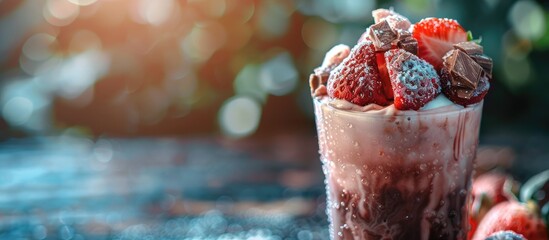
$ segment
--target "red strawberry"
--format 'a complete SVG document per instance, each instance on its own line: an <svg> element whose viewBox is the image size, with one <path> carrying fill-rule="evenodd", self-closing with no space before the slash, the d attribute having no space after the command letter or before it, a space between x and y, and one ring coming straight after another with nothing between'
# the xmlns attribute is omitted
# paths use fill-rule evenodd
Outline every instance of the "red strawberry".
<svg viewBox="0 0 549 240"><path fill-rule="evenodd" d="M479 222L480 222L489 209L501 202L514 199L512 192L513 188L518 188L518 183L506 174L494 172L490 172L481 175L474 179L472 184L471 197L469 204L469 222L471 226L471 230L469 232L469 236L473 235Z"/></svg>
<svg viewBox="0 0 549 240"><path fill-rule="evenodd" d="M377 64L379 72L379 75L381 79L384 93L387 99L392 99L394 98L393 94L393 90L392 88L390 79L384 55L384 52L377 52L376 55Z"/></svg>
<svg viewBox="0 0 549 240"><path fill-rule="evenodd" d="M328 95L333 98L343 99L355 104L363 106L372 103L380 105L387 105L388 101L383 94L383 89L377 66L374 46L371 41L365 41L358 44L352 49L350 54L337 68L332 71L327 83Z"/></svg>
<svg viewBox="0 0 549 240"><path fill-rule="evenodd" d="M440 83L439 78L432 65L421 59L417 56L402 49L394 49L386 52L385 55L387 66L394 95L394 104L396 109L403 110L417 110L422 107L428 102L435 98L440 91Z"/></svg>
<svg viewBox="0 0 549 240"><path fill-rule="evenodd" d="M467 41L467 32L461 27L457 21L451 19L441 18L427 18L414 25L413 30L413 36L418 42L418 56L433 65L438 72L442 68L443 62L442 57L453 48L453 44L461 42Z"/></svg>
<svg viewBox="0 0 549 240"><path fill-rule="evenodd" d="M458 97L457 91L451 87L450 78L449 72L443 67L440 72L440 79L443 93L448 97L448 99L457 104L465 106L477 103L484 99L485 96L490 88L489 78L485 75L482 76L479 82L470 99L462 98Z"/></svg>
<svg viewBox="0 0 549 240"><path fill-rule="evenodd" d="M548 237L543 220L538 217L536 211L531 209L537 207L528 207L532 205L520 203L515 201L506 201L496 205L491 209L489 211L479 225L476 232L471 240L483 240L492 234L504 230L509 230L522 235L527 239L536 240L547 240Z"/></svg>

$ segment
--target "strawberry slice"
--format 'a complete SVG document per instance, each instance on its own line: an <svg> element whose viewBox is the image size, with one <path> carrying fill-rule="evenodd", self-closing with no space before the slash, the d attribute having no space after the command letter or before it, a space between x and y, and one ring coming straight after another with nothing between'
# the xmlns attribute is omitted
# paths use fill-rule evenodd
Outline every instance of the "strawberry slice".
<svg viewBox="0 0 549 240"><path fill-rule="evenodd" d="M386 52L385 55L386 61L394 96L394 105L396 109L403 110L417 110L436 97L440 92L440 83L439 78L432 65L413 54L402 49L394 49Z"/></svg>
<svg viewBox="0 0 549 240"><path fill-rule="evenodd" d="M480 223L472 239L473 240L484 240L493 233L505 230L509 230L521 235L526 239L539 240L547 240L548 237L543 220L538 216L535 209L538 207L533 203L524 204L514 201L507 201L498 204L488 211L488 212Z"/></svg>
<svg viewBox="0 0 549 240"><path fill-rule="evenodd" d="M418 56L433 65L438 73L443 65L442 57L449 51L453 49L453 44L461 42L467 41L467 33L459 24L456 20L441 18L427 18L414 25L413 30L413 36L418 42Z"/></svg>
<svg viewBox="0 0 549 240"><path fill-rule="evenodd" d="M343 61L337 68L332 71L327 83L328 95L332 98L336 98L346 100L352 103L363 106L372 103L380 105L386 105L389 103L383 93L383 89L377 66L374 44L370 41L363 41L355 46L351 51L350 55L346 58Z"/></svg>
<svg viewBox="0 0 549 240"><path fill-rule="evenodd" d="M393 91L388 71L386 64L386 61L384 55L385 52L377 52L376 55L377 64L379 72L379 75L381 79L383 87L383 91L387 99L392 99L394 98L393 93Z"/></svg>

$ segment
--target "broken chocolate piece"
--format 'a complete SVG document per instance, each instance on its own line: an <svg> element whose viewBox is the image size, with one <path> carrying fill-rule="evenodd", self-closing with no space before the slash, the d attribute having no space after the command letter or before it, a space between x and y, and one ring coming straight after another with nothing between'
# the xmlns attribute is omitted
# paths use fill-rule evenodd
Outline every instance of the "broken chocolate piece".
<svg viewBox="0 0 549 240"><path fill-rule="evenodd" d="M390 49L391 47L392 42L397 39L397 35L391 28L388 22L385 20L371 26L369 30L370 39L372 40L375 47L377 51L385 51Z"/></svg>
<svg viewBox="0 0 549 240"><path fill-rule="evenodd" d="M397 35L399 40L404 40L404 39L412 37L412 36L411 32L410 32L406 30L404 30L396 29Z"/></svg>
<svg viewBox="0 0 549 240"><path fill-rule="evenodd" d="M458 49L464 52L469 55L478 54L482 54L483 52L483 47L474 42L470 41L466 41L468 42L462 42L455 44L454 45L454 49Z"/></svg>
<svg viewBox="0 0 549 240"><path fill-rule="evenodd" d="M412 37L409 37L399 41L397 44L398 47L415 55L417 55L418 47L418 43L416 39Z"/></svg>
<svg viewBox="0 0 549 240"><path fill-rule="evenodd" d="M456 93L457 97L464 99L470 99L472 96L474 92L474 88L473 90L465 88L457 87L451 90L454 91Z"/></svg>
<svg viewBox="0 0 549 240"><path fill-rule="evenodd" d="M472 90L476 88L481 76L483 71L482 67L464 52L460 50L451 50L451 53L447 54L444 59L444 65L450 73L450 81L452 86L457 87L467 88Z"/></svg>
<svg viewBox="0 0 549 240"><path fill-rule="evenodd" d="M492 78L492 74L493 62L491 58L485 55L471 55L470 57L481 66L488 77L489 78L491 79Z"/></svg>

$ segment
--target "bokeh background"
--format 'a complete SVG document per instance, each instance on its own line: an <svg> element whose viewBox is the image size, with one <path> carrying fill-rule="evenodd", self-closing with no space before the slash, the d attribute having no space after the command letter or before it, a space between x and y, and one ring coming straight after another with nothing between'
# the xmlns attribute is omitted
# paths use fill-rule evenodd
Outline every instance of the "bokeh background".
<svg viewBox="0 0 549 240"><path fill-rule="evenodd" d="M549 5L548 1L514 0L408 0L394 1L346 0L338 1L316 0L106 0L0 0L0 133L2 139L40 135L112 136L116 137L221 135L236 138L292 132L314 133L314 122L307 78L312 69L321 63L325 51L338 43L353 45L372 20L371 9L391 6L414 22L429 16L455 18L476 37L481 37L485 52L494 59L494 78L491 91L486 98L482 132L547 134L549 130L549 77L547 73L549 42Z"/></svg>

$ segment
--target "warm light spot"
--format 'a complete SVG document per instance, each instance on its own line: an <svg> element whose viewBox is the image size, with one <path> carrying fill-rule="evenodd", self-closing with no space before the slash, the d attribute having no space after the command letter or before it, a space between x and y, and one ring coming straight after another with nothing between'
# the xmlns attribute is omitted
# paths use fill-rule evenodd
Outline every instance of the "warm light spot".
<svg viewBox="0 0 549 240"><path fill-rule="evenodd" d="M98 35L91 31L87 30L78 30L72 37L69 47L70 52L76 53L81 52L92 49L100 49L102 48L102 44L101 40Z"/></svg>
<svg viewBox="0 0 549 240"><path fill-rule="evenodd" d="M35 75L36 72L40 66L40 62L36 61L32 61L34 60L28 58L25 54L19 56L19 66L23 72L24 72L30 75Z"/></svg>
<svg viewBox="0 0 549 240"><path fill-rule="evenodd" d="M257 16L259 17L259 23L260 27L259 30L262 31L262 37L271 38L279 37L285 34L289 26L290 17L291 12L286 11L285 7L281 1L263 1L258 10Z"/></svg>
<svg viewBox="0 0 549 240"><path fill-rule="evenodd" d="M154 25L160 25L166 21L171 15L174 8L174 0L157 0L153 1L147 0L141 0L138 5L138 11L140 18L145 22Z"/></svg>
<svg viewBox="0 0 549 240"><path fill-rule="evenodd" d="M520 60L513 58L505 57L503 64L504 80L509 89L513 91L525 86L529 83L531 72L531 65L527 58L521 59Z"/></svg>
<svg viewBox="0 0 549 240"><path fill-rule="evenodd" d="M43 10L43 15L47 22L53 25L58 26L65 26L71 23L78 17L80 7L66 0L47 0L46 5Z"/></svg>
<svg viewBox="0 0 549 240"><path fill-rule="evenodd" d="M242 24L241 26L234 28L232 28L230 33L230 37L227 38L227 42L225 46L226 49L237 50L242 48L247 45L251 38L253 34L253 31L249 24Z"/></svg>
<svg viewBox="0 0 549 240"><path fill-rule="evenodd" d="M197 62L201 62L206 60L210 58L215 52L226 44L227 38L225 30L219 23L215 22L203 22L195 25L187 37L183 41L181 47L185 54L190 57Z"/></svg>
<svg viewBox="0 0 549 240"><path fill-rule="evenodd" d="M256 7L254 2L252 1L245 1L243 2L247 2L244 4L242 3L243 1L227 1L226 4L226 11L229 12L236 12L235 16L230 20L234 20L237 22L242 23L246 23L251 20L251 19L254 15L255 10Z"/></svg>
<svg viewBox="0 0 549 240"><path fill-rule="evenodd" d="M202 12L211 17L220 17L224 15L226 10L226 5L227 5L225 0L188 0L189 5L190 5L197 8L201 10L201 12Z"/></svg>
<svg viewBox="0 0 549 240"><path fill-rule="evenodd" d="M74 99L81 95L86 89L90 87L102 76L107 72L110 64L110 60L108 56L102 52L90 50L89 51L76 55L64 61L59 68L55 70L56 77L54 84L58 85L57 93L61 96L67 99Z"/></svg>
<svg viewBox="0 0 549 240"><path fill-rule="evenodd" d="M92 4L98 1L96 0L69 0L71 3L82 6L87 6Z"/></svg>
<svg viewBox="0 0 549 240"><path fill-rule="evenodd" d="M334 25L317 18L311 18L304 23L301 31L302 37L304 41L307 46L313 49L320 50L325 50L329 49L332 44L337 41L338 32Z"/></svg>
<svg viewBox="0 0 549 240"><path fill-rule="evenodd" d="M222 130L227 135L233 137L242 137L247 136L255 132L259 124L261 115L261 107L256 101L249 97L245 96L235 96L225 102L220 110L218 120Z"/></svg>
<svg viewBox="0 0 549 240"><path fill-rule="evenodd" d="M532 44L529 40L518 37L514 31L510 30L503 35L502 40L502 45L504 52L506 56L517 60L521 60L527 58L528 54L532 51Z"/></svg>
<svg viewBox="0 0 549 240"><path fill-rule="evenodd" d="M265 102L268 94L261 86L259 82L260 78L260 66L256 64L248 64L240 70L235 79L233 83L234 89L237 95L242 95L251 96L263 103Z"/></svg>
<svg viewBox="0 0 549 240"><path fill-rule="evenodd" d="M289 53L285 52L274 57L265 63L262 67L260 73L260 84L263 89L267 92L271 94L279 96L287 94L291 92L296 87L298 79L298 73L293 63L292 57Z"/></svg>
<svg viewBox="0 0 549 240"><path fill-rule="evenodd" d="M30 59L36 61L43 61L48 59L53 54L50 48L53 42L54 43L56 39L54 36L44 33L39 33L32 36L24 43L22 51L25 56Z"/></svg>
<svg viewBox="0 0 549 240"><path fill-rule="evenodd" d="M25 124L29 119L33 112L34 108L32 103L29 99L22 97L14 97L7 102L3 107L2 112L3 117L9 124L13 126L17 126Z"/></svg>
<svg viewBox="0 0 549 240"><path fill-rule="evenodd" d="M517 35L523 38L533 40L537 40L543 36L545 32L545 23L546 23L543 10L539 4L533 1L529 0L523 0L515 3L509 12L508 19Z"/></svg>

